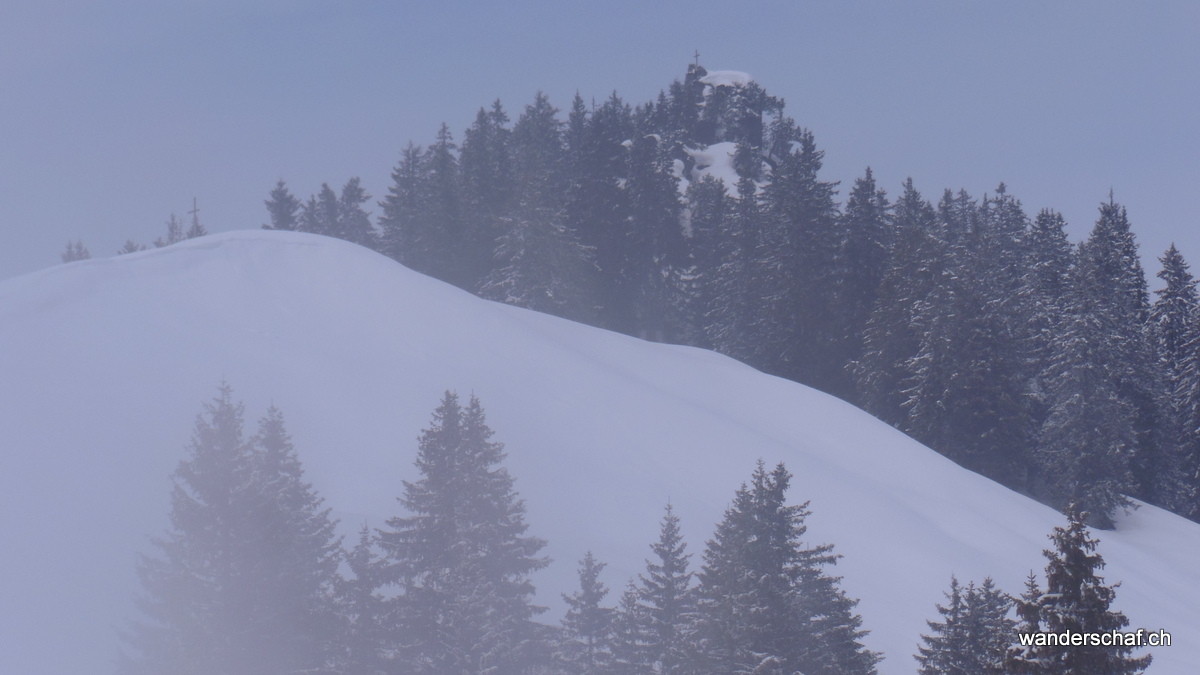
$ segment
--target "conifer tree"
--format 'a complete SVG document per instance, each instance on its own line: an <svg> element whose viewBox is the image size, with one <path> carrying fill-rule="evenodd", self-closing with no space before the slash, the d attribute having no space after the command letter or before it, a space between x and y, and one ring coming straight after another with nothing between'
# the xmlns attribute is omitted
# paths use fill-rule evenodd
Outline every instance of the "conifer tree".
<svg viewBox="0 0 1200 675"><path fill-rule="evenodd" d="M182 223L173 212L166 223L167 229L166 236L158 238L153 242L156 248L160 248L174 244L184 240L185 236Z"/></svg>
<svg viewBox="0 0 1200 675"><path fill-rule="evenodd" d="M1067 509L1067 526L1056 528L1049 537L1054 547L1043 552L1047 560L1045 592L1040 591L1032 576L1026 592L1018 602L1018 613L1022 621L1019 629L1024 632L1065 633L1108 633L1125 628L1129 622L1123 613L1111 609L1116 586L1107 586L1097 572L1105 567L1103 559L1096 550L1098 541L1089 534L1085 524L1086 514L1071 504ZM1152 655L1132 656L1133 647L1122 645L1038 645L1023 647L1018 644L1010 650L1009 673L1052 673L1056 675L1089 675L1099 673L1115 675L1141 673L1150 665Z"/></svg>
<svg viewBox="0 0 1200 675"><path fill-rule="evenodd" d="M270 219L270 223L262 225L263 229L288 230L297 230L300 226L300 214L303 204L290 192L282 178L271 191L265 203Z"/></svg>
<svg viewBox="0 0 1200 675"><path fill-rule="evenodd" d="M379 534L385 577L396 594L391 603L390 643L384 650L393 657L393 669L400 672L450 674L454 673L513 672L540 656L532 617L542 609L531 604L534 588L528 576L548 563L538 554L545 542L527 535L523 503L515 494L513 477L501 466L505 455L502 444L492 441L480 402L472 396L466 408L460 405L457 395L447 392L420 438L417 461L420 479L405 483L401 502L409 514L392 518Z"/></svg>
<svg viewBox="0 0 1200 675"><path fill-rule="evenodd" d="M496 239L502 232L502 219L510 216L514 194L519 179L514 175L511 143L513 133L507 126L509 119L498 98L488 110L480 108L473 124L465 133L459 160L461 179L461 202L463 226L463 239L459 244L469 259L464 263L469 269L469 275L478 281L485 278L491 270Z"/></svg>
<svg viewBox="0 0 1200 675"><path fill-rule="evenodd" d="M80 239L75 241L69 241L60 257L63 263L67 263L82 260L90 259L91 255Z"/></svg>
<svg viewBox="0 0 1200 675"><path fill-rule="evenodd" d="M754 257L758 248L761 213L756 194L757 186L752 179L744 177L739 180L736 199L732 200L730 219L726 235L718 237L714 245L714 258L711 279L706 285L712 298L705 315L705 323L707 338L714 349L739 360L750 361L756 353L753 317L759 304L756 300L757 284L755 280Z"/></svg>
<svg viewBox="0 0 1200 675"><path fill-rule="evenodd" d="M595 675L609 672L613 658L612 649L613 609L601 606L609 590L598 578L606 564L597 561L589 550L581 561L578 571L580 586L574 593L562 596L568 607L563 620L563 638L558 650L558 659L567 672L580 675Z"/></svg>
<svg viewBox="0 0 1200 675"><path fill-rule="evenodd" d="M131 239L127 239L122 248L117 251L117 255L121 255L147 250L147 246L138 243Z"/></svg>
<svg viewBox="0 0 1200 675"><path fill-rule="evenodd" d="M680 522L669 503L661 524L659 540L650 546L655 558L646 561L646 572L640 576L636 587L643 648L643 665L649 668L648 672L674 675L683 672L687 661L687 639L695 612L694 590L691 585L692 574L688 569L688 556L680 528Z"/></svg>
<svg viewBox="0 0 1200 675"><path fill-rule="evenodd" d="M502 218L499 225L503 230L496 244L494 269L484 280L481 291L485 297L581 321L594 320L597 302L594 289L594 266L592 253L567 226L565 210L566 181L560 124L556 118L557 111L540 92L516 123L512 135L512 166L517 190L512 215Z"/></svg>
<svg viewBox="0 0 1200 675"><path fill-rule="evenodd" d="M719 271L726 250L730 245L733 234L733 203L723 182L711 176L706 175L689 184L685 197L684 216L689 236L687 240L687 263L690 267L690 283L683 297L681 310L691 328L689 343L701 347L712 347L709 315L722 300Z"/></svg>
<svg viewBox="0 0 1200 675"><path fill-rule="evenodd" d="M867 410L884 421L907 431L908 414L904 407L910 360L919 352L921 336L915 327L916 312L927 299L943 273L947 263L947 247L933 207L919 193L909 178L893 209L896 238L879 290L877 300L865 328L863 356L852 367L861 400Z"/></svg>
<svg viewBox="0 0 1200 675"><path fill-rule="evenodd" d="M1011 642L1015 623L1007 616L1012 604L1012 599L996 588L989 577L977 588L972 581L964 589L952 576L950 592L946 594L948 605L936 605L942 621L927 621L931 634L921 636L924 643L915 657L920 664L919 674L924 675L964 675L968 673L986 675L1003 673L1007 650Z"/></svg>
<svg viewBox="0 0 1200 675"><path fill-rule="evenodd" d="M834 362L844 366L861 358L863 350L863 334L875 303L881 281L886 270L892 244L891 207L883 190L877 187L872 171L868 166L863 177L855 181L840 219L839 228L842 234L835 266L836 302L839 309L838 339L835 343L836 355L832 357ZM829 391L847 400L854 400L855 393L849 368L843 368Z"/></svg>
<svg viewBox="0 0 1200 675"><path fill-rule="evenodd" d="M631 312L634 286L627 277L628 251L627 240L631 232L629 193L625 188L628 180L628 148L625 143L633 136L633 120L631 108L614 92L604 103L588 114L578 96L568 122L569 174L572 180L568 186L566 212L568 229L578 234L581 242L593 249L600 278L601 323L606 327L630 333L636 331Z"/></svg>
<svg viewBox="0 0 1200 675"><path fill-rule="evenodd" d="M381 232L381 252L414 270L427 272L433 262L427 255L436 238L428 223L423 221L424 170L422 164L423 149L409 142L402 152L400 161L391 173L392 183L386 196L380 203L382 211L379 221Z"/></svg>
<svg viewBox="0 0 1200 675"><path fill-rule="evenodd" d="M349 576L338 578L336 596L337 608L343 630L338 639L339 649L335 660L338 672L359 675L383 675L388 672L384 652L388 640L386 632L386 602L379 589L385 584L380 577L382 570L377 550L377 536L365 524L360 531L358 541L344 558Z"/></svg>
<svg viewBox="0 0 1200 675"><path fill-rule="evenodd" d="M1130 490L1131 495L1156 503L1154 474L1158 465L1162 463L1160 432L1163 426L1161 403L1162 381L1148 333L1149 300L1147 282L1141 265L1137 247L1124 207L1116 203L1110 194L1108 202L1101 204L1099 217L1088 239L1080 248L1081 266L1087 274L1087 288L1094 296L1092 311L1107 330L1098 346L1101 351L1099 363L1114 366L1111 379L1117 396L1131 408L1133 440L1129 465L1133 480Z"/></svg>
<svg viewBox="0 0 1200 675"><path fill-rule="evenodd" d="M784 117L773 124L771 136L792 149L779 156L762 190L762 233L754 259L754 275L762 282L754 295L761 299L754 334L758 353L752 363L771 373L827 391L839 388L843 378L843 364L835 362L840 309L834 305L835 266L842 238L838 229L834 202L835 184L818 179L824 152L817 150L812 133L795 127L793 120Z"/></svg>
<svg viewBox="0 0 1200 675"><path fill-rule="evenodd" d="M919 336L917 353L906 362L907 429L918 439L970 469L1019 490L1026 487L1032 433L1026 402L1028 376L1022 336L1025 323L1018 295L1023 257L1021 247L1027 221L1018 203L1000 187L995 198L986 199L980 207L964 192L944 200L940 209L944 232L953 232L946 264L924 301L915 305L912 322Z"/></svg>
<svg viewBox="0 0 1200 675"><path fill-rule="evenodd" d="M362 189L359 177L351 177L343 187L339 195L335 236L371 249L377 249L379 245L376 231L370 220L370 215L362 207L371 197Z"/></svg>
<svg viewBox="0 0 1200 675"><path fill-rule="evenodd" d="M849 599L838 586L839 578L826 575L824 568L837 562L830 545L807 547L802 542L807 505L789 506L784 502L790 476L782 464L769 473L760 461L749 486L743 484L707 547L699 577L693 668L703 672L737 673L742 672L784 673L803 672L811 675L872 673L879 656L862 646L861 618L852 613L856 601Z"/></svg>
<svg viewBox="0 0 1200 675"><path fill-rule="evenodd" d="M1053 505L1064 507L1072 501L1091 512L1094 525L1112 528L1114 512L1129 505L1127 496L1133 485L1130 465L1136 443L1133 407L1120 394L1111 376L1109 338L1121 329L1111 326L1111 314L1097 308L1098 296L1085 265L1075 267L1075 291L1068 296L1064 320L1045 376L1047 415L1038 432L1037 460L1045 477L1040 496Z"/></svg>
<svg viewBox="0 0 1200 675"><path fill-rule="evenodd" d="M677 177L673 173L669 149L653 129L653 108L641 108L637 112L629 148L626 186L629 208L629 220L620 239L620 264L618 281L627 285L626 295L629 303L629 318L634 334L653 340L677 341L686 330L676 310L678 303L676 279L684 264L684 240L680 221L681 207Z"/></svg>
<svg viewBox="0 0 1200 675"><path fill-rule="evenodd" d="M612 657L609 671L614 675L647 675L658 671L653 671L647 648L647 638L644 628L646 624L645 611L639 601L639 590L634 582L630 581L622 595L612 617L611 643Z"/></svg>
<svg viewBox="0 0 1200 675"><path fill-rule="evenodd" d="M464 288L473 289L477 281L467 261L466 252L461 244L466 234L462 219L460 166L453 137L447 125L442 124L435 141L426 151L422 159L424 181L420 203L421 207L420 218L427 233L428 246L426 252L431 275Z"/></svg>
<svg viewBox="0 0 1200 675"><path fill-rule="evenodd" d="M1200 342L1200 298L1197 294L1196 284L1183 257L1172 244L1160 259L1163 268L1157 275L1166 286L1155 293L1159 296L1150 310L1151 334L1164 384L1162 409L1165 422L1163 432L1159 437L1162 445L1158 464L1154 468L1157 504L1186 515L1190 512L1192 485L1198 437L1193 415L1194 403L1188 399L1196 390L1192 383L1196 377L1194 357L1191 353Z"/></svg>
<svg viewBox="0 0 1200 675"><path fill-rule="evenodd" d="M1044 208L1032 222L1027 238L1027 262L1020 286L1021 303L1026 312L1026 326L1022 336L1026 342L1024 352L1028 360L1029 422L1033 429L1039 429L1047 414L1045 378L1066 311L1065 302L1072 291L1071 267L1074 259L1074 250L1065 233L1065 222L1059 213ZM1036 492L1036 486L1031 486L1032 491Z"/></svg>
<svg viewBox="0 0 1200 675"><path fill-rule="evenodd" d="M132 652L123 660L124 673L229 673L328 672L334 657L333 643L339 633L332 606L332 593L339 557L333 522L310 486L302 481L302 472L278 411L273 408L261 422L258 435L249 443L242 437L243 406L233 403L230 389L224 386L198 419L188 454L175 473L171 501L171 529L155 543L159 555L143 557L138 570L144 591L139 603L145 618L136 624L126 638Z"/></svg>
<svg viewBox="0 0 1200 675"><path fill-rule="evenodd" d="M303 206L300 219L300 228L303 231L337 238L340 234L339 218L341 210L337 195L333 189L328 183L322 183L321 187L317 194L310 196L309 200Z"/></svg>

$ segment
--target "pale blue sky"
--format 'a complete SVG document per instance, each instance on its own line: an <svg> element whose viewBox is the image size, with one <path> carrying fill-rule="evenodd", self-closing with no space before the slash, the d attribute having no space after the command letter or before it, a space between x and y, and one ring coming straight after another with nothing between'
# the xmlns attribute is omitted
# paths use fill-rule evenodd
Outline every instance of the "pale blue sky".
<svg viewBox="0 0 1200 675"><path fill-rule="evenodd" d="M787 100L787 112L813 131L826 156L825 178L849 185L869 164L891 195L908 175L931 201L947 186L980 195L1004 181L1032 215L1043 206L1062 210L1076 239L1085 235L1110 188L1127 208L1149 265L1173 239L1196 266L1200 264L1200 220L1195 203L1200 179L1200 3L1058 2L609 2L433 3L332 0L63 2L6 0L0 9L0 279L53 265L68 239L82 238L95 256L109 256L129 237L145 243L160 235L170 213L184 214L198 197L203 222L213 231L258 227L266 218L262 200L279 177L303 198L325 181L337 186L356 174L376 199L387 190L390 171L406 142L427 143L444 120L459 138L478 107L500 97L513 117L541 89L562 109L576 91L600 99L616 88L630 102L644 102L681 75L697 49L706 68L746 70L771 92Z"/></svg>

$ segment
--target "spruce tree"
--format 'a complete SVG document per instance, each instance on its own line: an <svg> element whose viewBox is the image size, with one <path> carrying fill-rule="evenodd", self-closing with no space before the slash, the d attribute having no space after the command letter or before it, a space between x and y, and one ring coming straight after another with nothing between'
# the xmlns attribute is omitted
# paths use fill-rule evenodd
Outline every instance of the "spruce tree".
<svg viewBox="0 0 1200 675"><path fill-rule="evenodd" d="M1148 321L1150 306L1147 284L1125 208L1114 201L1111 195L1108 202L1101 204L1099 217L1089 237L1080 249L1081 265L1087 276L1087 288L1093 295L1091 310L1108 330L1098 346L1103 352L1100 363L1112 366L1112 385L1118 395L1131 409L1134 440L1129 465L1133 480L1130 490L1132 495L1151 502L1157 501L1154 474L1162 462L1160 433L1163 427L1161 403L1162 380L1149 338Z"/></svg>
<svg viewBox="0 0 1200 675"><path fill-rule="evenodd" d="M635 321L631 315L635 285L629 275L630 199L627 187L629 165L627 141L632 138L634 122L631 108L614 92L604 103L588 114L581 99L577 98L568 121L569 182L565 210L568 229L577 234L581 242L593 250L600 280L600 321L603 326L628 333L635 332Z"/></svg>
<svg viewBox="0 0 1200 675"><path fill-rule="evenodd" d="M612 657L609 672L615 675L646 675L657 672L653 669L647 647L648 639L644 628L646 624L645 609L639 602L639 590L634 582L630 580L612 615L611 642Z"/></svg>
<svg viewBox="0 0 1200 675"><path fill-rule="evenodd" d="M379 221L381 232L381 252L414 270L427 272L433 262L427 255L434 243L435 233L423 219L424 169L422 162L423 149L409 142L402 152L400 161L391 173L392 183L385 198L379 203L382 211Z"/></svg>
<svg viewBox="0 0 1200 675"><path fill-rule="evenodd" d="M60 256L63 263L67 263L82 260L90 259L91 255L89 250L84 245L80 239L75 241L69 241L66 246L64 251Z"/></svg>
<svg viewBox="0 0 1200 675"><path fill-rule="evenodd" d="M479 109L474 123L465 133L460 155L461 195L463 239L459 244L465 251L467 276L482 281L493 269L493 252L497 238L502 232L502 220L511 216L513 195L519 180L514 174L512 151L512 131L507 127L508 119L500 101L496 100L489 110Z"/></svg>
<svg viewBox="0 0 1200 675"><path fill-rule="evenodd" d="M1018 614L1022 620L1019 629L1024 632L1069 633L1110 633L1127 627L1129 622L1123 613L1111 609L1116 586L1107 586L1097 572L1105 567L1103 559L1096 550L1098 541L1087 532L1086 513L1071 505L1067 509L1067 526L1056 528L1049 537L1054 547L1043 552L1047 560L1045 592L1040 591L1034 579L1018 603ZM1056 675L1092 675L1098 673L1115 675L1141 673L1150 665L1152 655L1132 656L1133 647L1124 645L1022 646L1018 644L1010 650L1009 673L1052 673Z"/></svg>
<svg viewBox="0 0 1200 675"><path fill-rule="evenodd" d="M153 243L156 248L160 248L174 244L184 240L185 236L182 223L173 212L166 223L167 231L165 237L157 238Z"/></svg>
<svg viewBox="0 0 1200 675"><path fill-rule="evenodd" d="M1197 294L1196 284L1182 255L1172 244L1160 259L1163 268L1157 275L1166 285L1155 293L1159 296L1150 310L1151 334L1164 384L1162 409L1165 422L1160 439L1162 450L1155 471L1157 504L1186 515L1190 515L1193 488L1190 480L1195 474L1195 460L1198 438L1194 412L1195 404L1190 398L1196 391L1194 383L1196 375L1193 351L1200 342L1200 298Z"/></svg>
<svg viewBox="0 0 1200 675"><path fill-rule="evenodd" d="M904 408L910 361L921 348L921 335L915 327L916 312L927 299L942 275L947 263L947 246L934 209L914 187L912 180L908 179L894 207L895 241L878 293L877 299L864 331L863 356L851 366L862 402L867 411L894 426L907 430L908 413Z"/></svg>
<svg viewBox="0 0 1200 675"><path fill-rule="evenodd" d="M952 576L950 592L946 594L948 605L936 605L942 621L927 621L931 634L921 636L924 643L915 657L920 664L919 673L923 675L998 675L1003 672L1007 650L1011 642L1015 623L1007 616L1012 605L1012 599L996 588L989 577L977 588L972 581L964 589Z"/></svg>
<svg viewBox="0 0 1200 675"><path fill-rule="evenodd" d="M1020 286L1021 303L1026 312L1026 324L1023 333L1025 344L1024 352L1028 360L1029 424L1035 431L1044 422L1047 412L1045 376L1049 373L1049 366L1066 312L1065 303L1072 290L1071 266L1074 260L1074 250L1065 233L1065 222L1059 213L1044 208L1033 221L1027 237L1027 262ZM1037 492L1037 485L1031 485L1031 491ZM1040 478L1034 477L1033 483L1040 482Z"/></svg>
<svg viewBox="0 0 1200 675"><path fill-rule="evenodd" d="M646 561L646 572L640 576L636 588L643 649L644 666L649 668L649 672L674 675L685 672L688 654L687 639L695 614L695 592L691 584L693 575L688 569L688 555L678 519L669 503L661 523L659 540L650 546L655 558Z"/></svg>
<svg viewBox="0 0 1200 675"><path fill-rule="evenodd" d="M263 229L286 230L298 230L300 225L299 220L302 204L290 191L282 178L271 191L265 203L271 223L262 225Z"/></svg>
<svg viewBox="0 0 1200 675"><path fill-rule="evenodd" d="M502 217L498 226L502 231L496 244L494 269L483 281L481 292L486 297L580 321L594 321L596 305L593 254L567 226L565 208L566 181L560 123L556 118L557 111L540 92L517 121L512 134L512 164L516 185L516 197L511 216Z"/></svg>
<svg viewBox="0 0 1200 675"><path fill-rule="evenodd" d="M723 182L711 176L706 175L688 185L683 212L689 234L687 241L687 263L690 267L691 281L683 297L681 310L691 328L689 343L700 347L711 347L713 330L708 317L722 299L719 272L724 250L730 246L733 223L733 203Z"/></svg>
<svg viewBox="0 0 1200 675"><path fill-rule="evenodd" d="M326 183L322 183L320 190L316 195L312 195L302 208L299 228L303 231L333 237L340 237L340 219L341 207L336 192Z"/></svg>
<svg viewBox="0 0 1200 675"><path fill-rule="evenodd" d="M749 485L742 485L705 551L697 595L697 621L693 641L694 659L691 667L703 672L737 673L742 672L783 673L803 672L809 675L872 673L880 655L867 650L859 641L867 632L861 629L861 618L852 612L857 601L848 598L838 586L839 578L826 575L825 568L838 560L830 545L807 546L801 541L806 529L807 505L790 506L784 503L790 476L782 464L769 473L760 461Z"/></svg>
<svg viewBox="0 0 1200 675"><path fill-rule="evenodd" d="M789 117L774 121L771 136L791 149L778 157L762 189L762 230L752 266L759 283L754 295L759 302L754 331L757 355L751 363L769 372L826 391L843 390L844 364L836 362L840 309L835 302L836 276L835 267L842 241L833 200L836 184L818 179L824 152L817 150L812 132L797 128Z"/></svg>
<svg viewBox="0 0 1200 675"><path fill-rule="evenodd" d="M685 263L683 231L680 224L681 204L679 198L678 178L673 173L669 147L653 129L653 108L644 107L637 110L632 137L629 143L626 189L629 207L629 220L620 236L620 282L626 284L631 332L645 338L661 341L676 341L687 331L676 311L678 304L676 279Z"/></svg>
<svg viewBox="0 0 1200 675"><path fill-rule="evenodd" d="M832 358L835 363L845 366L861 358L866 324L874 307L882 278L886 271L893 239L891 208L884 191L877 187L872 171L868 166L863 177L855 181L840 219L839 229L842 233L834 273L839 337L835 344L837 352ZM854 400L855 393L849 368L843 368L832 385L831 393L848 400Z"/></svg>
<svg viewBox="0 0 1200 675"><path fill-rule="evenodd" d="M260 424L259 433L248 443L243 437L243 408L233 402L230 389L224 386L198 419L188 453L175 473L171 501L171 530L154 542L159 554L143 557L138 570L144 592L138 601L144 616L126 635L131 651L122 662L124 673L264 674L286 672L328 672L334 657L333 642L340 636L331 600L340 552L326 508L306 482L278 411L273 408Z"/></svg>
<svg viewBox="0 0 1200 675"><path fill-rule="evenodd" d="M904 384L908 417L906 427L914 437L970 469L1020 491L1026 488L1032 432L1027 407L1027 361L1021 336L1025 323L1019 294L1026 220L1019 203L1000 186L995 197L978 206L964 191L943 200L940 210L944 230L949 236L947 263L923 302L915 304L911 324L919 336L917 352L907 361Z"/></svg>
<svg viewBox="0 0 1200 675"><path fill-rule="evenodd" d="M122 248L117 251L117 255L121 255L147 250L147 246L138 243L131 239L127 239Z"/></svg>
<svg viewBox="0 0 1200 675"><path fill-rule="evenodd" d="M1075 291L1068 295L1062 326L1044 378L1046 389L1046 416L1038 432L1036 458L1044 478L1039 490L1042 499L1061 508L1074 501L1090 512L1094 525L1112 528L1115 512L1130 505L1127 496L1134 485L1130 465L1136 447L1135 412L1127 399L1123 398L1112 376L1114 355L1108 350L1110 337L1121 330L1111 324L1111 314L1097 308L1097 293L1085 266L1079 265L1075 272Z"/></svg>
<svg viewBox="0 0 1200 675"><path fill-rule="evenodd" d="M350 575L338 578L336 595L337 607L342 629L338 639L338 649L335 661L339 673L360 675L383 675L388 672L384 651L388 643L386 615L387 602L379 590L384 584L381 578L382 567L379 561L377 536L365 525L361 528L357 543L345 556L346 570Z"/></svg>
<svg viewBox="0 0 1200 675"><path fill-rule="evenodd" d="M369 215L362 207L371 198L362 187L358 177L353 177L343 186L338 199L337 219L335 230L338 237L374 250L379 248L378 237Z"/></svg>
<svg viewBox="0 0 1200 675"><path fill-rule="evenodd" d="M609 672L613 658L612 649L613 609L601 605L609 590L598 578L606 564L597 561L589 550L580 563L578 573L580 586L574 593L562 596L568 607L563 620L563 637L558 649L558 660L566 672L581 675L595 675Z"/></svg>
<svg viewBox="0 0 1200 675"><path fill-rule="evenodd" d="M419 439L417 463L420 479L404 482L404 494L400 500L409 515L393 517L378 535L383 552L383 573L394 596L390 601L390 643L384 650L393 657L393 671L444 674L490 672L511 673L540 656L532 617L543 609L532 604L534 589L528 576L548 563L538 554L545 542L527 535L523 503L516 495L513 479L502 465L505 455L502 444L492 441L480 402L472 396L466 408L460 405L457 395L448 391Z"/></svg>
<svg viewBox="0 0 1200 675"><path fill-rule="evenodd" d="M758 248L761 213L756 194L757 186L752 179L744 177L739 180L736 199L732 200L728 226L725 233L717 237L713 247L713 265L707 287L711 299L705 314L705 331L709 342L715 350L740 360L750 361L757 352L753 328L758 287L755 276L754 257Z"/></svg>

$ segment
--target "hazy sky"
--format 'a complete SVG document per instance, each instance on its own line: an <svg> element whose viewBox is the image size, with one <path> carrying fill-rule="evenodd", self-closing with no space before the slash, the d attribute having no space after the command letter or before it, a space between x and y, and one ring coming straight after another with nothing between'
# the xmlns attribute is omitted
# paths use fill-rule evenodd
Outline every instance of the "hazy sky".
<svg viewBox="0 0 1200 675"><path fill-rule="evenodd" d="M803 2L444 2L272 0L261 2L206 0L100 2L3 0L0 14L0 279L53 265L68 239L81 238L95 256L110 256L128 237L145 243L161 235L172 211L183 217L196 197L209 231L259 227L267 218L262 202L278 178L304 199L326 181L337 187L356 174L376 200L386 192L391 170L406 142L427 143L444 120L459 139L478 107L500 97L513 118L541 89L562 109L576 91L599 100L615 89L630 103L648 100L683 74L696 49L706 68L747 70L770 92L785 99L788 113L813 132L826 157L824 178L849 185L869 164L891 195L908 175L931 201L949 186L978 196L1004 181L1031 214L1048 206L1063 211L1075 239L1085 235L1110 188L1127 208L1152 275L1162 250L1173 240L1200 266L1200 215L1195 204L1200 178L1200 2Z"/></svg>

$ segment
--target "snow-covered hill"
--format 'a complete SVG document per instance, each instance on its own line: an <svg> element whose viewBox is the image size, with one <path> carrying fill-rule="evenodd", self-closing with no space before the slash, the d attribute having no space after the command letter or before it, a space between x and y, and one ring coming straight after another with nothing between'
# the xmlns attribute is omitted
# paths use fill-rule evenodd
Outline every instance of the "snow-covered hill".
<svg viewBox="0 0 1200 675"><path fill-rule="evenodd" d="M795 475L791 497L811 501L810 541L832 542L845 557L837 568L850 595L860 598L870 647L885 652L882 673L912 673L915 646L953 572L963 581L991 576L1015 593L1031 568L1041 574L1046 535L1061 519L1052 511L958 467L850 405L710 352L650 343L478 299L370 252L334 239L292 233L240 232L192 240L166 249L64 265L0 284L0 673L108 673L136 588L135 560L166 524L168 479L189 437L194 417L224 379L245 403L250 424L273 402L283 410L310 478L349 531L395 514L402 479L414 477L415 439L445 388L479 395L528 507L531 533L548 539L553 565L537 577L540 601L557 609L559 593L573 589L577 560L589 549L609 564L604 577L614 596L642 565L668 499L683 519L695 567L707 536L756 460L785 461ZM1200 527L1146 506L1101 536L1107 579L1122 581L1117 601L1136 625L1173 631L1175 646L1156 650L1153 672L1187 673L1200 658Z"/></svg>

